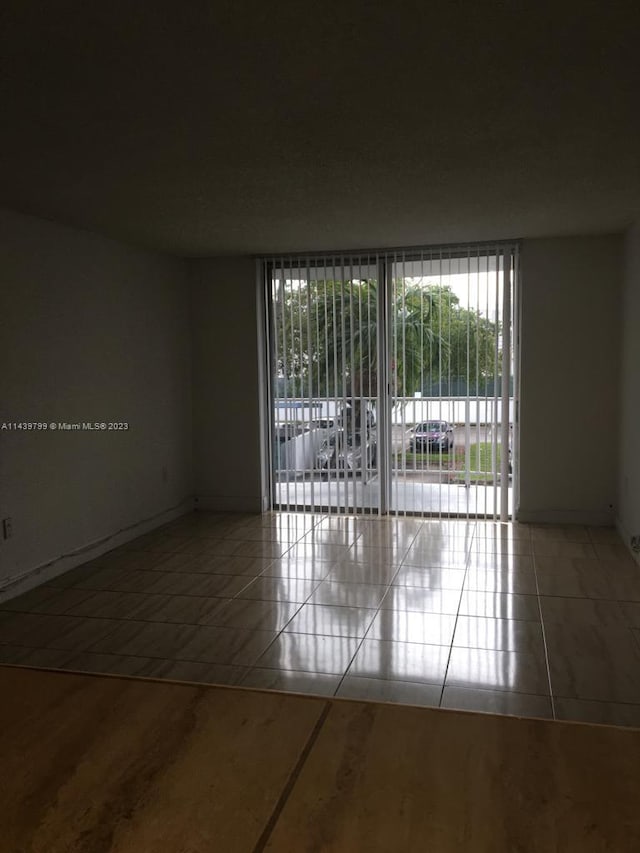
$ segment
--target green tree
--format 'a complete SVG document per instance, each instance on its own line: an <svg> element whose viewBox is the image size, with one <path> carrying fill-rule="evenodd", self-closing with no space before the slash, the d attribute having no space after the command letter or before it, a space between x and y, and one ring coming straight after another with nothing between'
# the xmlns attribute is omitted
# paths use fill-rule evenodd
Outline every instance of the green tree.
<svg viewBox="0 0 640 853"><path fill-rule="evenodd" d="M280 284L274 303L274 328L277 390L280 397L327 396L355 398L373 398L377 395L378 373L378 296L376 280L312 280ZM493 374L498 330L497 325L478 313L461 307L458 298L448 286L416 284L401 280L394 283L391 308L391 380L393 396L408 397L422 390L440 376L458 379L467 377L476 385Z"/></svg>
<svg viewBox="0 0 640 853"><path fill-rule="evenodd" d="M498 355L498 373L501 365L499 349L499 326L479 312L462 307L459 299L449 286L431 284L424 288L431 300L431 307L428 319L434 336L442 342L438 351L432 351L422 360L419 381L406 386L401 396L411 396L416 390L428 394L431 389L439 386L447 389L444 393L453 393L452 388L457 389L458 394L473 393L485 386L488 380L494 377L496 370L496 355Z"/></svg>

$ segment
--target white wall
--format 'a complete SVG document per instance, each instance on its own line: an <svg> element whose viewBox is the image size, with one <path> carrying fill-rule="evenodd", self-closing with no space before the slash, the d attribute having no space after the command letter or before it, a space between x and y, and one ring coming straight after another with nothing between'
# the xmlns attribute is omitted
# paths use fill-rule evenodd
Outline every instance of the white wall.
<svg viewBox="0 0 640 853"><path fill-rule="evenodd" d="M0 215L0 422L128 421L127 432L0 432L0 517L13 519L13 538L0 542L0 586L51 562L44 572L52 575L86 558L73 553L129 528L123 538L137 534L135 526L187 508L194 492L203 508L259 511L264 505L260 432L263 383L260 378L255 265L251 258L224 258L185 262L135 250L97 236L4 211ZM525 240L522 254L523 290L520 517L528 520L613 522L617 495L622 241L620 236ZM638 443L640 339L634 325L640 310L640 228L628 234L624 312L619 520L631 532L640 532L640 447Z"/></svg>
<svg viewBox="0 0 640 853"><path fill-rule="evenodd" d="M195 489L199 507L219 510L260 511L263 505L260 450L261 390L257 336L257 290L255 262L250 258L218 258L191 262L190 269L193 330L194 450Z"/></svg>
<svg viewBox="0 0 640 853"><path fill-rule="evenodd" d="M521 384L520 515L521 520L613 524L617 497L620 347L620 309L622 269L622 237L613 236L531 240L524 241L522 253L522 287L523 303Z"/></svg>
<svg viewBox="0 0 640 853"><path fill-rule="evenodd" d="M617 497L619 397L619 317L622 271L622 237L610 236L525 240L522 251L523 306L522 346L520 519L534 521L613 524ZM263 502L260 451L260 394L264 392L258 372L259 354L256 342L256 278L253 260L235 257L196 261L191 264L191 289L193 324L195 486L200 506L216 509L259 511Z"/></svg>
<svg viewBox="0 0 640 853"><path fill-rule="evenodd" d="M55 422L127 421L131 427L125 432L0 432L0 518L13 518L13 538L0 542L0 588L15 578L138 523L192 500L191 436L190 334L185 262L135 250L94 235L31 218L0 212L0 422L29 421ZM44 570L51 576L83 560L69 557Z"/></svg>
<svg viewBox="0 0 640 853"><path fill-rule="evenodd" d="M625 261L621 324L622 330L621 411L618 527L628 544L629 536L640 535L640 333L639 329L640 313L640 222L627 233L625 243Z"/></svg>

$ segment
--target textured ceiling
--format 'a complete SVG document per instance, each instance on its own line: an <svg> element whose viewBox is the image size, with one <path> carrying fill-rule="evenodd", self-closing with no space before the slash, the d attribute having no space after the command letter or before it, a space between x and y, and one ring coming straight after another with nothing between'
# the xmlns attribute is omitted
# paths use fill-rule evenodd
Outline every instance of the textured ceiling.
<svg viewBox="0 0 640 853"><path fill-rule="evenodd" d="M131 243L183 255L401 245L620 230L640 215L639 15L636 3L538 3L492 2L250 2L91 2L4 0L0 30L2 42L0 203L5 207L97 231Z"/></svg>

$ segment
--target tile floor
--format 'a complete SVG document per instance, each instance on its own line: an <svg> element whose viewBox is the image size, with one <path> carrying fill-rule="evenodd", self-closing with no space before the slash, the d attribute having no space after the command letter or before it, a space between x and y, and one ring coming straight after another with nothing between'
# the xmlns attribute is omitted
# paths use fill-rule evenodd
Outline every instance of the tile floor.
<svg viewBox="0 0 640 853"><path fill-rule="evenodd" d="M0 605L0 663L80 671L124 674L540 717L640 726L640 570L612 529L504 524L483 521L359 518L281 513L255 516L198 512L180 519Z"/></svg>

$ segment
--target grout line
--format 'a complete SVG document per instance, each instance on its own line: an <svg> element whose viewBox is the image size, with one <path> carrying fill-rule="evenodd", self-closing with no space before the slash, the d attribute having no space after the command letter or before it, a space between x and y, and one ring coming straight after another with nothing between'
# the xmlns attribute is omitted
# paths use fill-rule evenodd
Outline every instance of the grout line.
<svg viewBox="0 0 640 853"><path fill-rule="evenodd" d="M289 777L261 834L253 849L252 853L261 853L265 850L270 838L302 771L307 760L319 736L332 707L330 701L325 701L323 709Z"/></svg>
<svg viewBox="0 0 640 853"><path fill-rule="evenodd" d="M545 625L541 605L541 598L539 589L538 578L535 555L533 556L533 566L536 585L536 594L542 634L545 659L549 689L549 694L553 721L558 719L556 714L555 701L553 693L550 671L548 646L547 642Z"/></svg>
<svg viewBox="0 0 640 853"><path fill-rule="evenodd" d="M264 650L262 650L249 667L249 669L257 668L261 659L284 633L287 626L295 617L300 611L309 601L322 581L309 581L315 585L304 602L289 602L297 605L297 608L291 617L276 633L276 634ZM262 601L262 599L243 599L249 601ZM238 598L239 592L233 599L243 600ZM248 673L246 673L241 680L245 678ZM242 591L248 587L244 587Z"/></svg>
<svg viewBox="0 0 640 853"><path fill-rule="evenodd" d="M457 611L455 617L454 627L449 648L449 653L443 679L439 703L437 707L441 708L444 696L450 662L454 643L460 611L461 601L465 591L466 578L469 570L469 564L471 557L471 550L476 534L477 522L474 523L473 533L470 540L469 551L466 558L465 565L465 572L459 598Z"/></svg>
<svg viewBox="0 0 640 853"><path fill-rule="evenodd" d="M201 628L216 628L247 632L262 632L279 634L283 629L239 626L215 622L196 622L169 620L134 614L126 616L107 616L92 614L79 614L67 611L59 613L51 611L32 611L10 610L4 611L0 610L1 613L61 618L84 620L114 621L120 623L116 628L131 622L169 626ZM276 601L268 599L238 599L247 603L266 604L292 604L298 608L284 625L288 625L304 603L284 601ZM220 603L234 601L234 598L217 597ZM105 634L105 638L111 634ZM0 645L4 642L0 640Z"/></svg>

